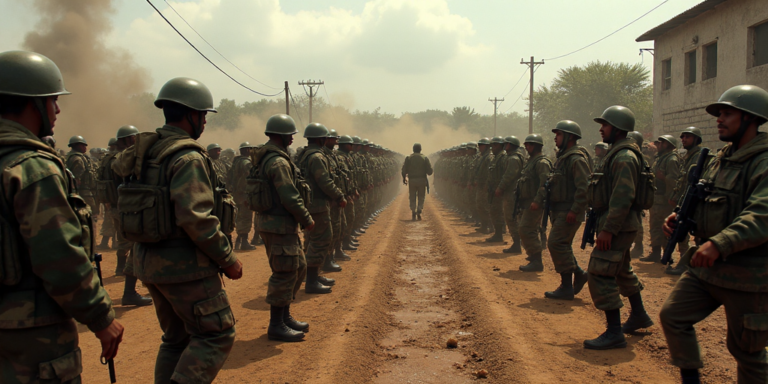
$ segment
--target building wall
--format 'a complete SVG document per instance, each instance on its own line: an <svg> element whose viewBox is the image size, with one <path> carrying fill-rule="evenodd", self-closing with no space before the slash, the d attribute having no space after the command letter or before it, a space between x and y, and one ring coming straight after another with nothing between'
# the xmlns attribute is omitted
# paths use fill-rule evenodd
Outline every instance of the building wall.
<svg viewBox="0 0 768 384"><path fill-rule="evenodd" d="M768 64L750 68L752 57L751 47L748 47L749 35L749 28L764 21L768 21L768 7L765 0L730 0L657 38L655 42L654 59L654 99L653 130L655 138L663 134L671 134L677 137L682 129L691 126L700 127L704 134L704 145L714 149L722 147L723 143L717 139L716 119L705 112L704 106L716 101L723 92L733 86L743 84L752 84L768 89ZM715 41L718 43L717 62L717 76L703 81L703 47ZM695 49L696 53L697 74L695 83L685 85L685 54ZM671 88L663 91L662 61L672 58L672 75Z"/></svg>

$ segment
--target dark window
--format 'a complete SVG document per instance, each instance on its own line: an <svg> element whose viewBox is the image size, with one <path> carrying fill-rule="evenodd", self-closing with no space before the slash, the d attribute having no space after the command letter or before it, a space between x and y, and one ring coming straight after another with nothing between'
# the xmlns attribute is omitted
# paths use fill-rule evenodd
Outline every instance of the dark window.
<svg viewBox="0 0 768 384"><path fill-rule="evenodd" d="M686 53L685 58L685 84L688 85L696 82L696 67L697 65L696 50Z"/></svg>
<svg viewBox="0 0 768 384"><path fill-rule="evenodd" d="M703 78L704 80L716 77L717 75L717 42L715 42L705 46L703 50L703 57L702 61L704 66L703 69Z"/></svg>
<svg viewBox="0 0 768 384"><path fill-rule="evenodd" d="M671 87L671 58L666 60L662 61L662 90L669 90Z"/></svg>
<svg viewBox="0 0 768 384"><path fill-rule="evenodd" d="M753 27L753 38L754 66L768 64L768 22Z"/></svg>

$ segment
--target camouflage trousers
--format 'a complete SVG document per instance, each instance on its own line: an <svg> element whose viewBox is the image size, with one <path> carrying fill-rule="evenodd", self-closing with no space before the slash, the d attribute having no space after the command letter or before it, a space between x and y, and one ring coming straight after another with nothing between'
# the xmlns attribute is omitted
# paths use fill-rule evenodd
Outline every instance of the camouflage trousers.
<svg viewBox="0 0 768 384"><path fill-rule="evenodd" d="M644 220L646 213L646 211L642 211L640 217L640 225L637 232L636 237L634 241L635 244L638 245L642 246L643 244L645 233L644 224Z"/></svg>
<svg viewBox="0 0 768 384"><path fill-rule="evenodd" d="M281 307L291 304L300 288L303 281L306 276L307 263L300 243L298 234L278 234L266 232L259 232L265 244L265 248L272 273L268 282L268 289L266 300L269 305Z"/></svg>
<svg viewBox="0 0 768 384"><path fill-rule="evenodd" d="M348 199L349 203L344 209L344 213L345 217L344 226L342 230L342 240L348 238L351 234L354 229L354 224L356 220L356 212L358 208L358 204L359 200Z"/></svg>
<svg viewBox="0 0 768 384"><path fill-rule="evenodd" d="M581 226L581 222L577 222L573 224L567 224L566 218L569 211L552 211L550 214L551 229L548 237L547 246L555 268L556 273L572 273L576 271L578 263L574 255L572 243L576 234Z"/></svg>
<svg viewBox="0 0 768 384"><path fill-rule="evenodd" d="M493 196L491 201L489 203L489 208L491 221L496 231L500 231L504 228L505 224L504 210L504 199L501 197Z"/></svg>
<svg viewBox="0 0 768 384"><path fill-rule="evenodd" d="M673 211L674 207L670 206L666 202L656 204L651 208L649 221L651 240L651 246L656 246L664 248L667 244L668 240L664 234L662 227L665 220ZM689 248L689 241L686 239L678 244L679 251L683 255Z"/></svg>
<svg viewBox="0 0 768 384"><path fill-rule="evenodd" d="M117 256L127 256L133 247L133 243L125 238L122 234L122 231L117 230L115 234L114 242L117 246ZM116 207L111 207L108 212L108 216L105 220L105 225L109 220L115 228L120 228L120 217L119 212Z"/></svg>
<svg viewBox="0 0 768 384"><path fill-rule="evenodd" d="M353 229L361 228L367 218L366 214L367 208L367 200L368 195L366 191L361 191L360 194L355 211L355 224Z"/></svg>
<svg viewBox="0 0 768 384"><path fill-rule="evenodd" d="M605 311L622 308L623 304L620 295L627 297L639 292L644 288L642 284L632 268L629 250L636 236L636 231L630 232L620 232L612 238L611 249L607 251L600 251L595 247L591 254L588 269L588 280L589 290L594 304L597 309Z"/></svg>
<svg viewBox="0 0 768 384"><path fill-rule="evenodd" d="M238 237L243 236L246 238L248 237L254 225L255 221L255 213L249 207L247 201L237 202L237 216L235 222L236 232Z"/></svg>
<svg viewBox="0 0 768 384"><path fill-rule="evenodd" d="M81 196L89 207L90 207L93 215L96 216L100 215L100 205L95 199L93 195L88 191L84 191L84 193L89 195L81 195Z"/></svg>
<svg viewBox="0 0 768 384"><path fill-rule="evenodd" d="M487 184L480 184L473 188L474 193L475 212L479 215L475 218L484 224L490 224L491 219L490 216L490 209L488 200L487 189Z"/></svg>
<svg viewBox="0 0 768 384"><path fill-rule="evenodd" d="M768 341L768 331L765 326L768 322L768 293L738 291L713 285L703 281L687 270L680 278L663 305L660 314L661 323L669 348L672 364L683 369L695 369L704 367L694 325L705 319L721 306L725 307L727 326L727 346L729 351L736 360L738 365L737 371L738 383L768 383L768 356L765 348Z"/></svg>
<svg viewBox="0 0 768 384"><path fill-rule="evenodd" d="M503 217L514 243L518 243L521 239L519 230L518 225L519 215L514 215L515 198L514 194L505 194L503 198Z"/></svg>
<svg viewBox="0 0 768 384"><path fill-rule="evenodd" d="M541 208L535 211L530 209L530 202L525 203L521 203L522 213L519 223L519 230L522 246L529 256L540 253L542 252L541 229L541 223L543 212Z"/></svg>
<svg viewBox="0 0 768 384"><path fill-rule="evenodd" d="M329 210L324 212L312 213L311 216L315 224L314 228L306 235L306 261L308 267L319 267L323 265L324 260L329 254L333 239L333 233L331 221L331 216Z"/></svg>
<svg viewBox="0 0 768 384"><path fill-rule="evenodd" d="M105 219L102 224L100 228L100 236L105 237L112 237L114 243L117 243L116 234L116 229L119 225L119 221L115 223L112 217L113 213L112 212L113 208L107 209L105 204L105 211L107 211L109 217L105 217Z"/></svg>
<svg viewBox="0 0 768 384"><path fill-rule="evenodd" d="M168 383L172 380L178 383L209 383L213 381L227 359L235 339L235 320L225 291L219 276L215 275L192 281L172 284L155 284L145 283L153 299L157 317L163 332L162 341L157 355L154 375L156 384Z"/></svg>
<svg viewBox="0 0 768 384"><path fill-rule="evenodd" d="M345 223L344 209L340 207L336 204L332 204L332 206L330 209L331 223L332 235L332 239L329 251L329 254L332 254L337 247L341 244L342 236L342 229Z"/></svg>
<svg viewBox="0 0 768 384"><path fill-rule="evenodd" d="M422 212L426 195L427 178L413 178L408 180L409 202L411 211L419 214Z"/></svg>
<svg viewBox="0 0 768 384"><path fill-rule="evenodd" d="M0 382L5 384L64 383L81 384L82 360L81 351L78 345L78 329L74 320L69 320L64 322L45 326L21 329L0 329ZM96 359L98 355L89 357Z"/></svg>

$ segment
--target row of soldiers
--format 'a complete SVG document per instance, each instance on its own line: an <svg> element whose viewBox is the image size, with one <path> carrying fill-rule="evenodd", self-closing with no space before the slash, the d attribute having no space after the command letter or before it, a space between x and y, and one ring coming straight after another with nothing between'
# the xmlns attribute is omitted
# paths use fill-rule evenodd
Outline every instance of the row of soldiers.
<svg viewBox="0 0 768 384"><path fill-rule="evenodd" d="M612 106L596 119L603 141L595 146L596 159L576 142L581 138L581 129L574 121L560 121L553 130L558 151L554 161L541 155L542 140L537 134L525 138L526 161L518 151L518 139L511 137L469 143L437 153L435 184L443 201L478 222L480 231L488 226L488 212L503 211L515 245L519 236L530 263L519 268L524 271L542 271L540 238L549 222L552 226L546 242L556 271L562 276L559 288L545 293L545 298L572 299L587 283L594 305L605 313L607 328L598 338L584 341L584 348L601 350L626 347L625 334L654 325L643 304L641 293L644 287L632 269L630 247L641 245L644 210L650 210L651 254L639 260L657 262L679 222L677 213L686 197L698 199L692 217L695 246L688 248L688 236L677 246L683 256L676 267L666 272L681 275L662 308L660 318L674 366L679 366L683 383L699 383L699 369L704 366L693 326L724 305L728 326L727 345L738 364L739 383L768 383L768 327L768 284L765 279L768 268L768 136L757 129L768 120L768 91L747 84L728 89L717 102L706 106L706 111L717 118L718 139L727 143L716 155L704 159L701 180L689 180L702 153L702 132L693 126L679 133L685 155L678 154L678 138L662 134L655 143L655 160L651 166L644 155L642 135L634 131L635 117L627 107ZM586 218L582 248L587 242L594 245L586 272L577 264L571 243ZM622 324L620 310L624 304L619 296L627 297L631 307L629 318ZM497 219L490 220L497 233L488 241L500 240ZM500 211L496 197L503 197ZM519 253L511 248L503 252Z"/></svg>

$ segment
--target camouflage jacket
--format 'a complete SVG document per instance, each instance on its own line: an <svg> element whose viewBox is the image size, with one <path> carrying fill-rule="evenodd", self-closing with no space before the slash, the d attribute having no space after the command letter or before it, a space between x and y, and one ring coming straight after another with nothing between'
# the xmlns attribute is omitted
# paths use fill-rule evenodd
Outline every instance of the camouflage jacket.
<svg viewBox="0 0 768 384"><path fill-rule="evenodd" d="M227 164L223 159L219 158L220 159L211 159L212 164L215 172L219 180L220 184L229 186L227 184L227 182L230 168Z"/></svg>
<svg viewBox="0 0 768 384"><path fill-rule="evenodd" d="M549 208L553 211L569 211L574 212L579 220L583 220L585 214L587 209L587 190L591 173L590 167L591 161L591 157L587 149L579 145L575 145L562 153L558 153L558 158L549 177L550 187L550 197L551 203Z"/></svg>
<svg viewBox="0 0 768 384"><path fill-rule="evenodd" d="M481 188L486 188L489 180L489 169L494 156L489 148L483 153L481 153L479 157L475 163L470 178L472 184L477 186Z"/></svg>
<svg viewBox="0 0 768 384"><path fill-rule="evenodd" d="M540 205L544 203L546 192L544 186L548 176L551 172L552 166L551 162L542 152L534 157L530 158L523 168L516 192L518 198L521 202L526 203L534 202Z"/></svg>
<svg viewBox="0 0 768 384"><path fill-rule="evenodd" d="M502 179L506 170L507 164L507 156L506 152L502 150L498 154L494 155L493 159L489 165L489 175L488 188L491 192L495 191Z"/></svg>
<svg viewBox="0 0 768 384"><path fill-rule="evenodd" d="M701 148L698 144L689 150L687 150L685 156L680 160L681 165L679 173L671 199L676 202L680 200L685 192L687 185L687 177L690 170L696 165L701 149Z"/></svg>
<svg viewBox="0 0 768 384"><path fill-rule="evenodd" d="M246 179L251 171L252 165L251 160L249 156L236 156L234 159L227 178L227 187L231 192L236 202L240 204L247 200L246 187Z"/></svg>
<svg viewBox="0 0 768 384"><path fill-rule="evenodd" d="M72 150L66 155L66 166L72 173L74 175L78 191L83 196L93 196L93 191L95 188L95 177L94 179L95 168L91 159L85 154Z"/></svg>
<svg viewBox="0 0 768 384"><path fill-rule="evenodd" d="M351 153L342 150L338 150L336 153L347 175L348 183L348 191L349 195L354 194L359 191L358 180L358 174L359 172L356 168L354 158Z"/></svg>
<svg viewBox="0 0 768 384"><path fill-rule="evenodd" d="M509 197L514 195L515 189L517 185L517 182L520 177L525 164L525 160L519 152L514 151L511 153L506 153L505 160L504 172L498 185L497 188L503 192L505 196Z"/></svg>
<svg viewBox="0 0 768 384"><path fill-rule="evenodd" d="M65 321L73 317L94 332L104 329L111 323L115 315L108 294L101 286L91 262L92 227L90 223L90 210L76 193L73 182L60 159L52 149L19 124L0 118L0 189L0 234L0 260L3 274L0 284L0 329L17 329L49 325ZM4 281L17 274L17 281ZM7 268L11 265L17 266L12 270Z"/></svg>
<svg viewBox="0 0 768 384"><path fill-rule="evenodd" d="M308 208L310 213L318 213L327 211L330 208L329 203L338 201L343 198L343 193L334 183L331 174L330 165L329 161L323 153L321 147L316 144L309 144L305 149L300 160L299 165L312 191L312 201Z"/></svg>
<svg viewBox="0 0 768 384"><path fill-rule="evenodd" d="M590 205L598 212L598 232L606 231L615 235L621 232L634 232L640 229L641 224L640 217L641 211L632 209L638 184L641 161L628 147L633 146L638 149L635 139L627 138L614 143L590 180L588 198Z"/></svg>
<svg viewBox="0 0 768 384"><path fill-rule="evenodd" d="M726 145L708 166L702 177L706 182L711 193L697 208L693 217L698 225L693 235L712 242L720 252L720 256L711 268L692 268L691 273L712 284L729 289L752 292L768 292L768 133L759 133L756 138L737 150L733 150L732 144Z"/></svg>
<svg viewBox="0 0 768 384"><path fill-rule="evenodd" d="M655 204L669 205L668 201L673 199L675 192L675 188L680 175L680 164L679 157L676 150L673 150L657 156L656 160L653 165L652 170L656 177L655 181L656 191Z"/></svg>
<svg viewBox="0 0 768 384"><path fill-rule="evenodd" d="M288 155L284 149L270 140L267 144L251 150L251 162L254 166L264 171L264 176L269 181L274 200L280 203L281 209L274 208L257 216L257 227L259 231L280 234L298 234L300 224L305 228L313 223L311 216L306 208L296 185L300 173L297 167L289 159ZM269 157L266 161L261 161L271 152L277 152L281 155Z"/></svg>
<svg viewBox="0 0 768 384"><path fill-rule="evenodd" d="M404 180L406 175L410 178L425 178L429 175L433 175L433 169L428 157L420 153L414 153L405 158L401 171L401 174Z"/></svg>

